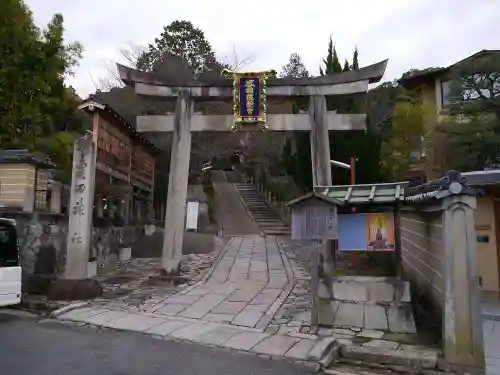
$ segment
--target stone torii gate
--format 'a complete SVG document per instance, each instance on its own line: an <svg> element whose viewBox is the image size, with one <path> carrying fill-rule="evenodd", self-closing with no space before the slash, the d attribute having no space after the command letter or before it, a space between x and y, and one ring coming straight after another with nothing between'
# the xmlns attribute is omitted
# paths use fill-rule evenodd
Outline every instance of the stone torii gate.
<svg viewBox="0 0 500 375"><path fill-rule="evenodd" d="M144 116L137 116L137 131L142 132L173 132L169 181L162 258L162 265L167 275L178 274L183 242L185 211L191 147L191 132L210 131L230 132L233 124L233 114L217 115L208 115L194 112L194 102L223 101L230 102L233 97L233 81L222 75L220 69L215 68L196 77L181 59L167 55L159 72L150 73L136 70L117 64L120 77L125 84L134 87L136 94L155 97L163 97L167 100L176 100L175 114ZM327 111L326 97L362 94L367 92L369 83L379 82L385 71L388 60L377 63L360 69L327 76L294 79L290 78L267 79L267 98L309 97L309 113L294 114L290 113L267 113L267 131L310 131L313 180L314 186L331 186L331 170L328 131L362 130L366 129L366 114L341 114L336 111ZM259 127L244 125L242 131L248 130L255 131Z"/></svg>

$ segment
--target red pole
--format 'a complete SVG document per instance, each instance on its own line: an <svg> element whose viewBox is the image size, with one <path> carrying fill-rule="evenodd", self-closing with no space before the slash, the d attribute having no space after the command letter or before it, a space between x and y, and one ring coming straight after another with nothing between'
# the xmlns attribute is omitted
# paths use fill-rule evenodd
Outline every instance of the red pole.
<svg viewBox="0 0 500 375"><path fill-rule="evenodd" d="M351 185L355 185L355 159L354 157L350 157L350 183ZM352 251L351 262L352 267L354 268L356 264L356 255L355 251ZM351 210L353 213L356 212L356 208L352 206Z"/></svg>

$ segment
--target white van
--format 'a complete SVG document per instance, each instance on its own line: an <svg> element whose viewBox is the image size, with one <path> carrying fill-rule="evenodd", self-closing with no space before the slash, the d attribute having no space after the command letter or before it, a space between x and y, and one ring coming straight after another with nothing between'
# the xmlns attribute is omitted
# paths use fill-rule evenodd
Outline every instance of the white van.
<svg viewBox="0 0 500 375"><path fill-rule="evenodd" d="M0 218L0 307L19 304L21 301L22 272L19 260L19 245L17 235L16 224L15 220L3 218Z"/></svg>

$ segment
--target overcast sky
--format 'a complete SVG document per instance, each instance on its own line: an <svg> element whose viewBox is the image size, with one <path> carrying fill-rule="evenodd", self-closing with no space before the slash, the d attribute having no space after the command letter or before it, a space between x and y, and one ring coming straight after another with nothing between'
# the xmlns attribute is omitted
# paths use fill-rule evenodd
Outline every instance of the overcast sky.
<svg viewBox="0 0 500 375"><path fill-rule="evenodd" d="M42 28L56 12L64 14L67 41L80 41L85 48L85 53L75 77L68 80L83 97L96 90L94 83L107 74L106 67L117 61L124 62L118 50L130 44L146 45L158 37L164 27L175 20L188 20L204 31L219 59L232 56L234 48L240 57L253 57L253 62L242 70L280 70L292 52L299 53L311 73L317 75L321 57L326 55L329 35L332 35L342 61L346 57L351 59L354 48L358 45L361 67L389 58L389 63L384 80L392 80L411 68L448 65L482 49L500 49L500 0L269 0L140 0L25 0L33 11L36 24Z"/></svg>

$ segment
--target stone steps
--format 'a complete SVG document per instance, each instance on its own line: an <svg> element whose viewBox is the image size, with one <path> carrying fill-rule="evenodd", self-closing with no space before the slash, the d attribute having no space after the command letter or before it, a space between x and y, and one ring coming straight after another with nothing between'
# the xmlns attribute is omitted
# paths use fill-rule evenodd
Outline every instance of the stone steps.
<svg viewBox="0 0 500 375"><path fill-rule="evenodd" d="M276 211L263 199L251 184L243 183L235 183L234 185L237 191L259 229L266 235L290 235L290 230L287 224L283 222L283 221Z"/></svg>

